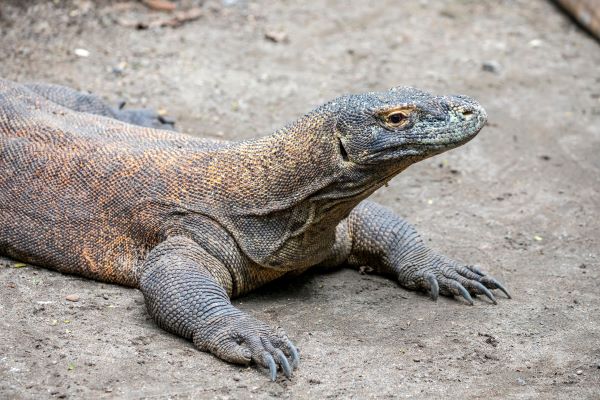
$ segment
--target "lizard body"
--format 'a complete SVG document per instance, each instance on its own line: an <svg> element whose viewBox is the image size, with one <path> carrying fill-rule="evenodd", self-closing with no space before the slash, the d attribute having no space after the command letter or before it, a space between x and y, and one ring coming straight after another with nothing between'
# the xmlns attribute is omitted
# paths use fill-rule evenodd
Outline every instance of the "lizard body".
<svg viewBox="0 0 600 400"><path fill-rule="evenodd" d="M155 128L171 126L147 112L115 110L97 98L59 86L26 85L0 80L0 253L22 261L107 282L136 287L143 292L149 312L161 327L192 340L199 349L208 351L225 360L245 364L253 361L269 369L273 380L279 366L288 378L299 359L295 346L280 329L274 329L233 307L230 300L277 278L316 267L371 265L378 273L390 275L407 288L429 291L434 299L440 294L462 296L472 304L471 294L482 294L497 302L489 289L505 289L495 280L474 267L461 264L427 249L411 225L385 208L364 199L411 164L463 144L474 137L487 121L484 109L466 96L434 96L412 88L395 88L388 91L343 96L321 106L271 135L243 142L208 140Z"/></svg>
<svg viewBox="0 0 600 400"><path fill-rule="evenodd" d="M556 3L567 13L592 35L598 40L600 41L600 0L555 0Z"/></svg>

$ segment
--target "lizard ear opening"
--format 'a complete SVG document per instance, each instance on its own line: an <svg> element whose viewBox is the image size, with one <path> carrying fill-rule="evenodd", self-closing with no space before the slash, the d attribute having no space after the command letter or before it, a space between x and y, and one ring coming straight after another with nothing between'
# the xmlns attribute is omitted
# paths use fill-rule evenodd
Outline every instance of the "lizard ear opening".
<svg viewBox="0 0 600 400"><path fill-rule="evenodd" d="M341 140L342 139L338 137L338 144L339 150L343 160L347 162L349 161L348 153L347 152Z"/></svg>

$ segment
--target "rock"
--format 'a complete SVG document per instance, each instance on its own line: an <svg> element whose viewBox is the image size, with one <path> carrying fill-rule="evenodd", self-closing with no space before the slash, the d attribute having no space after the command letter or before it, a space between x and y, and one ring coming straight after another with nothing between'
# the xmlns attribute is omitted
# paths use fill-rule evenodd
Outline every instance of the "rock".
<svg viewBox="0 0 600 400"><path fill-rule="evenodd" d="M486 61L482 63L482 70L488 72L495 73L499 73L501 69L501 68L500 64L496 61Z"/></svg>
<svg viewBox="0 0 600 400"><path fill-rule="evenodd" d="M534 39L530 41L529 41L528 45L533 48L541 47L544 44L542 40L538 39Z"/></svg>
<svg viewBox="0 0 600 400"><path fill-rule="evenodd" d="M517 381L518 384L523 386L527 384L527 383L523 378L519 377L518 376Z"/></svg>
<svg viewBox="0 0 600 400"><path fill-rule="evenodd" d="M88 50L81 48L76 48L75 50L74 48L74 53L76 56L85 58L90 56L90 52Z"/></svg>
<svg viewBox="0 0 600 400"><path fill-rule="evenodd" d="M68 295L64 298L68 301L74 302L78 302L80 298L79 296L75 294L70 294L72 295Z"/></svg>
<svg viewBox="0 0 600 400"><path fill-rule="evenodd" d="M175 10L177 6L176 4L171 1L167 0L142 0L142 3L149 8L153 10L166 12L170 12Z"/></svg>
<svg viewBox="0 0 600 400"><path fill-rule="evenodd" d="M265 40L266 39L275 43L277 43L284 42L288 40L288 36L286 32L281 31L277 31L271 30L264 33Z"/></svg>
<svg viewBox="0 0 600 400"><path fill-rule="evenodd" d="M45 305L36 305L33 310L33 314L37 314L46 310L44 306Z"/></svg>

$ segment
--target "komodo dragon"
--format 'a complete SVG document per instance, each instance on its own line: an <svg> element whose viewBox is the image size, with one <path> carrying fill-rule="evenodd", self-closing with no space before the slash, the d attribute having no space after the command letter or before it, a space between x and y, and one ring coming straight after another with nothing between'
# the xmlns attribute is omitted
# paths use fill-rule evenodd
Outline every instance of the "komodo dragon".
<svg viewBox="0 0 600 400"><path fill-rule="evenodd" d="M289 379L299 360L298 350L281 329L275 329L232 306L230 300L278 278L315 267L370 266L378 273L390 276L406 288L428 291L434 300L439 294L461 296L473 305L472 295L482 294L497 303L490 289L499 289L510 297L499 282L473 266L458 263L428 248L412 226L383 206L364 199L411 164L466 143L476 135L486 122L486 112L476 101L464 96L434 96L413 88L399 87L386 91L343 96L325 104L269 136L241 142L207 140L178 133L133 125L115 118L152 126L161 125L152 115L113 110L99 99L61 86L23 85L0 79L0 254L25 262L103 281L141 289L149 313L162 328L192 340L196 347L229 362L244 364L254 362L268 369L273 381L279 368Z"/></svg>

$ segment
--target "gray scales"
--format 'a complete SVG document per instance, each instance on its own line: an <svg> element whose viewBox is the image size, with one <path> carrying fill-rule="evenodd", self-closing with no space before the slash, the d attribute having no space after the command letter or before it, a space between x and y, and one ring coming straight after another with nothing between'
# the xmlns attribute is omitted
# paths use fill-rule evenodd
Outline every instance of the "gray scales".
<svg viewBox="0 0 600 400"><path fill-rule="evenodd" d="M485 295L495 304L494 288L508 294L500 283L476 267L445 257L426 246L412 226L387 208L364 199L412 164L461 145L473 138L486 123L486 112L476 101L465 96L435 96L413 88L399 87L386 91L343 96L325 104L269 136L241 142L210 140L165 130L174 124L150 111L113 108L97 97L61 86L40 84L23 85L0 79L0 253L13 259L98 280L139 288L145 297L148 312L161 327L193 341L197 348L230 362L246 365L253 362L268 369L270 378L275 381L279 369L289 379L299 362L299 352L281 328L273 328L234 307L230 300L276 279L291 277L312 268L371 267L376 273L389 276L407 289L427 291L434 300L440 295L460 297L472 305L474 295Z"/></svg>

